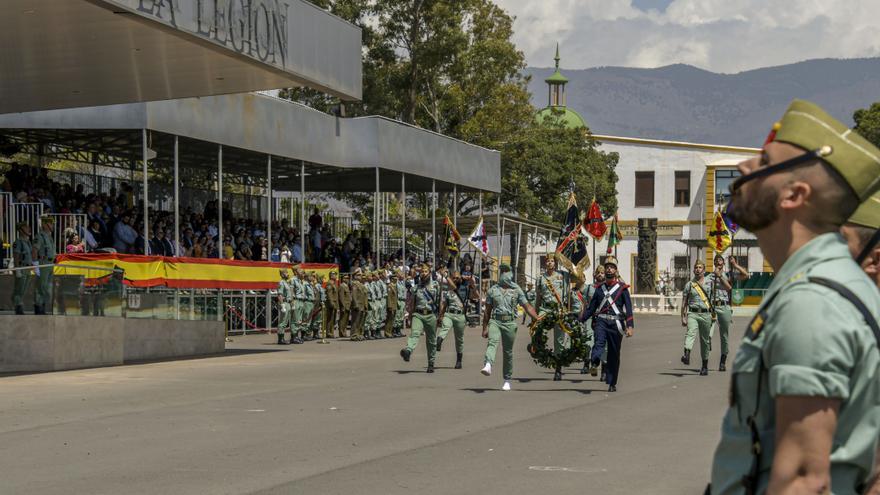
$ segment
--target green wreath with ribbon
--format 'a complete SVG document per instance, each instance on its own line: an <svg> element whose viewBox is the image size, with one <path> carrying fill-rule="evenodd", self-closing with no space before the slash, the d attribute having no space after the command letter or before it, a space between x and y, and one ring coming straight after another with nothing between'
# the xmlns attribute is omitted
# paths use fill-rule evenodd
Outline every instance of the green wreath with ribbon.
<svg viewBox="0 0 880 495"><path fill-rule="evenodd" d="M583 327L576 315L570 314L562 316L557 313L548 313L542 318L532 323L529 330L531 339L527 349L534 362L540 366L551 369L568 366L575 362L582 360L586 351L586 337ZM556 355L550 344L552 329L558 324L570 339L570 345Z"/></svg>

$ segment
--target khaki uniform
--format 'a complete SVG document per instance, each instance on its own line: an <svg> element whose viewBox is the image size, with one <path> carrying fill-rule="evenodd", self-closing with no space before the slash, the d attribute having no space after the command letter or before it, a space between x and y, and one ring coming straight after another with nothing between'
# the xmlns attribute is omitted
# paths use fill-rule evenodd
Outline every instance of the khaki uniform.
<svg viewBox="0 0 880 495"><path fill-rule="evenodd" d="M39 307L40 311L45 313L47 303L50 314L53 308L52 287L54 278L53 267L49 266L40 268L37 284L35 290L35 295L34 304ZM54 264L56 254L55 242L52 234L41 229L36 235L35 242L35 246L37 253L37 262L41 265L49 265Z"/></svg>
<svg viewBox="0 0 880 495"><path fill-rule="evenodd" d="M706 275L708 294L712 302L715 312L720 339L721 351L723 358L729 354L729 332L732 322L732 309L730 303L730 293L724 289L721 279L727 280L722 273L719 275L714 272ZM715 326L713 325L710 331L710 340L711 342Z"/></svg>
<svg viewBox="0 0 880 495"><path fill-rule="evenodd" d="M385 316L384 333L386 338L390 338L394 336L394 328L395 316L397 312L399 303L397 295L397 288L396 283L392 282L387 283L386 305Z"/></svg>
<svg viewBox="0 0 880 495"><path fill-rule="evenodd" d="M349 284L343 281L340 284L337 292L339 308L339 337L348 337L349 319L352 302L351 297L351 288Z"/></svg>
<svg viewBox="0 0 880 495"><path fill-rule="evenodd" d="M516 285L503 288L499 285L495 285L488 289L486 297L487 304L492 306L492 313L488 325L488 341L484 361L494 365L498 344L501 343L503 350L503 380L508 380L512 377L513 361L513 348L515 341L517 329L516 318L517 306L525 306L528 302L525 293Z"/></svg>
<svg viewBox="0 0 880 495"><path fill-rule="evenodd" d="M364 326L367 314L368 304L368 294L366 286L361 281L354 281L352 284L352 323L351 336L352 340L364 340Z"/></svg>
<svg viewBox="0 0 880 495"><path fill-rule="evenodd" d="M713 324L710 305L708 300L710 292L705 277L701 284L692 279L685 288L685 296L687 303L687 328L685 333L684 348L688 351L692 350L697 335L699 335L701 356L701 360L708 360L711 349L711 330Z"/></svg>
<svg viewBox="0 0 880 495"><path fill-rule="evenodd" d="M443 291L441 298L445 309L441 323L441 327L438 333L438 338L445 340L450 330L454 331L456 350L457 355L463 354L463 344L466 321L464 313L464 305L456 291L447 289Z"/></svg>
<svg viewBox="0 0 880 495"><path fill-rule="evenodd" d="M396 283L396 292L398 303L397 310L394 317L394 328L402 337L405 324L405 319L407 299L407 295L408 291L405 282L401 280Z"/></svg>
<svg viewBox="0 0 880 495"><path fill-rule="evenodd" d="M326 328L326 336L329 338L335 338L335 332L336 320L339 309L338 287L335 280L332 279L327 282L325 289L325 295L326 299L325 306L324 320Z"/></svg>
<svg viewBox="0 0 880 495"><path fill-rule="evenodd" d="M14 270L14 283L12 297L16 311L19 311L23 303L24 296L30 286L32 270ZM33 265L33 247L29 238L21 236L13 243L13 256L19 260L16 268L25 267L29 267Z"/></svg>
<svg viewBox="0 0 880 495"><path fill-rule="evenodd" d="M413 289L413 310L412 331L408 339L406 349L411 353L417 345L423 332L425 332L428 364L433 364L436 356L436 341L437 311L440 300L440 292L439 285L431 279L423 286L418 286Z"/></svg>

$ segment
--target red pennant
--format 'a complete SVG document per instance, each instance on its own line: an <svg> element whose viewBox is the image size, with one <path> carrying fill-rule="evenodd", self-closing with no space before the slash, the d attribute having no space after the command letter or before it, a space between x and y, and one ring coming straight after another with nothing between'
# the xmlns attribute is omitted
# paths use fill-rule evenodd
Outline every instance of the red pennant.
<svg viewBox="0 0 880 495"><path fill-rule="evenodd" d="M599 204L593 199L587 214L584 220L584 227L591 236L598 240L604 237L604 235L607 229L607 226L602 216Z"/></svg>

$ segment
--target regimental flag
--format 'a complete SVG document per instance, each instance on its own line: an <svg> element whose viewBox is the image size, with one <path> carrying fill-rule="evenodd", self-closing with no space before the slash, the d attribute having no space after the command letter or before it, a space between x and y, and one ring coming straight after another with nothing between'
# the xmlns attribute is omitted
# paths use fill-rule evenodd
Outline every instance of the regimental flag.
<svg viewBox="0 0 880 495"><path fill-rule="evenodd" d="M489 256L489 247L483 217L481 216L477 224L468 239L468 242L478 250L484 256Z"/></svg>
<svg viewBox="0 0 880 495"><path fill-rule="evenodd" d="M623 239L623 235L619 227L618 220L618 215L616 211L608 233L608 245L606 253L610 255L614 247L618 245Z"/></svg>
<svg viewBox="0 0 880 495"><path fill-rule="evenodd" d="M556 252L564 255L575 264L582 260L587 254L586 244L583 239L583 233L580 221L580 216L573 190L569 196L566 214L557 244Z"/></svg>
<svg viewBox="0 0 880 495"><path fill-rule="evenodd" d="M584 221L584 227L589 234L597 241L602 239L607 229L607 226L602 216L600 207L595 198L594 197Z"/></svg>
<svg viewBox="0 0 880 495"><path fill-rule="evenodd" d="M707 239L710 247L718 253L723 253L732 244L732 236L725 221L724 216L720 210L716 210L714 217L708 228Z"/></svg>
<svg viewBox="0 0 880 495"><path fill-rule="evenodd" d="M729 214L729 210L730 204L728 204L725 208L722 214L724 222L728 229L728 230L733 238L738 231L738 225L730 218Z"/></svg>
<svg viewBox="0 0 880 495"><path fill-rule="evenodd" d="M459 253L459 241L461 240L461 236L453 223L450 219L448 215L446 215L443 221L445 228L445 249L453 256L457 256Z"/></svg>

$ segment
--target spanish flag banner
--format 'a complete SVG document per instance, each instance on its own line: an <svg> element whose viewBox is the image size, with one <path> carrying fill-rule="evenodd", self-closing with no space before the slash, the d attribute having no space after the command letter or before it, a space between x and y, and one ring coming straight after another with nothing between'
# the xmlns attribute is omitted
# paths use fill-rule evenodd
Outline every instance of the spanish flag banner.
<svg viewBox="0 0 880 495"><path fill-rule="evenodd" d="M326 280L331 272L338 273L339 267L334 264L312 264L292 265L288 263L260 262L198 258L128 255L109 253L59 255L56 259L54 275L77 275L92 279L104 278L109 274L109 270L117 269L124 271L124 283L134 287L156 287L160 286L191 289L195 288L237 290L268 290L277 288L280 278L280 270L298 266L309 272L314 272Z"/></svg>
<svg viewBox="0 0 880 495"><path fill-rule="evenodd" d="M710 247L717 253L723 253L732 244L732 235L728 228L723 215L720 210L716 210L714 217L710 225L707 226L707 240Z"/></svg>

